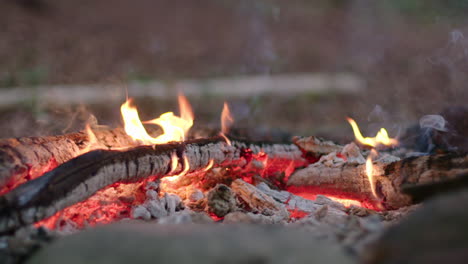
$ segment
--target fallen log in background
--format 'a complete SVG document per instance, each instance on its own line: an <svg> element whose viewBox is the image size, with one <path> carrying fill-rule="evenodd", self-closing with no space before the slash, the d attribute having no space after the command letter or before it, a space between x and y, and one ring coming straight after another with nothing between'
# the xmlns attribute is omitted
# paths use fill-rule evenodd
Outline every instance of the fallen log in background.
<svg viewBox="0 0 468 264"><path fill-rule="evenodd" d="M98 141L90 147L90 140L87 132L80 132L56 136L13 138L0 140L0 195L31 179L33 179L41 175L45 172L85 152L99 147L106 149L118 148L133 145L134 141L127 135L123 129L119 128L111 130L107 129L95 130L93 131Z"/></svg>
<svg viewBox="0 0 468 264"><path fill-rule="evenodd" d="M117 182L134 182L151 176L158 178L177 174L184 170L183 165L184 156L188 160L190 168L189 172L194 172L205 168L210 160L214 161L215 166L244 165L252 159L251 154L265 153L268 157L268 161L274 163L282 162L286 167L295 166L302 166L306 163L302 157L302 153L294 144L256 144L239 141L232 141L230 146L220 137L210 139L196 140L186 142L165 144L154 146L142 146L131 148L125 151L109 150L95 150L70 160L51 171L14 189L0 198L0 232L4 232L14 230L22 226L30 224L51 216L58 211L76 203L84 200L103 188ZM172 168L171 158L175 155L180 159L176 168ZM287 168L278 166L278 170L283 171ZM284 159L290 162L284 164Z"/></svg>
<svg viewBox="0 0 468 264"><path fill-rule="evenodd" d="M335 167L331 167L318 163L310 165L306 168L297 171L291 175L287 182L288 190L294 193L316 193L358 200L372 207L377 208L382 205L387 209L395 209L412 204L412 197L403 193L401 189L424 184L433 183L437 183L444 180L454 178L463 173L468 173L468 154L459 154L451 153L449 154L441 154L408 158L387 164L378 162L374 162L374 172L373 174L377 197L374 197L366 172L365 164L357 164L343 163Z"/></svg>

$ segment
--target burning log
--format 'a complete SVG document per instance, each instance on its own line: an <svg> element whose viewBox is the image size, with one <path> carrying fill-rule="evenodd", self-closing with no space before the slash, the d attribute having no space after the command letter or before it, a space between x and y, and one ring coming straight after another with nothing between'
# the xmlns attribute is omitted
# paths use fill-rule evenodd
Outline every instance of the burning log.
<svg viewBox="0 0 468 264"><path fill-rule="evenodd" d="M382 162L373 162L373 178L372 180L375 184L375 189L377 197L374 196L368 177L365 164L353 163L342 163L332 167L319 163L313 164L304 169L299 170L292 174L287 183L288 190L296 194L315 193L359 200L370 207L375 208L379 208L381 204L385 209L395 209L409 205L413 202L411 196L404 193L402 189L409 188L413 186L430 183L435 183L456 177L462 173L468 173L468 154L441 154L408 158L398 161L388 163Z"/></svg>
<svg viewBox="0 0 468 264"><path fill-rule="evenodd" d="M127 135L123 129L118 128L111 130L104 129L92 131L95 137L95 143L90 137L90 133L84 132L80 132L62 135L45 137L29 137L4 139L0 140L0 195L31 179L37 178L44 173L69 160L83 153L96 148L114 149L133 145L134 141L131 137Z"/></svg>
<svg viewBox="0 0 468 264"><path fill-rule="evenodd" d="M257 154L267 155L268 161L275 165L279 171L286 171L292 167L291 173L296 167L306 164L301 152L294 144L260 144L248 143L236 140L231 140L231 145L227 144L223 137L209 139L197 140L179 143L171 143L154 146L142 146L131 148L125 151L109 150L95 150L70 160L51 171L14 189L0 198L0 232L14 230L25 225L31 224L53 215L58 211L76 203L84 200L101 189L114 183L121 182L125 183L138 181L150 177L155 179L184 172L189 173L204 169L212 159L216 166L244 166L254 159ZM174 164L174 157L178 159Z"/></svg>

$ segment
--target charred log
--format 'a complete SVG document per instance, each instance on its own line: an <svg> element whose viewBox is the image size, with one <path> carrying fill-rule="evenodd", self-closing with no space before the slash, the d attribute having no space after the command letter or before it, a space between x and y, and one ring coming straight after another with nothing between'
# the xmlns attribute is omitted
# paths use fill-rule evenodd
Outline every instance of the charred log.
<svg viewBox="0 0 468 264"><path fill-rule="evenodd" d="M410 185L402 187L402 192L411 196L414 202L420 202L437 195L442 194L448 193L462 189L467 188L468 186L468 173L460 174L453 178L440 180L440 181L428 183L417 185Z"/></svg>
<svg viewBox="0 0 468 264"><path fill-rule="evenodd" d="M189 163L190 172L195 172L205 168L212 159L216 166L243 166L253 160L252 155L260 153L268 156L270 162L277 163L288 161L286 167L304 166L305 162L302 157L301 151L293 144L255 144L238 141L232 141L232 145L227 145L223 138L213 138L179 143L172 143L154 146L139 146L124 151L110 150L95 150L70 160L38 178L19 186L0 198L0 232L6 232L38 221L51 216L58 211L76 203L84 200L103 188L117 182L135 182L150 177L159 178L177 174L184 170L183 166L185 157ZM171 160L174 155L179 159L177 168L172 168ZM278 167L279 171L286 168Z"/></svg>
<svg viewBox="0 0 468 264"><path fill-rule="evenodd" d="M58 136L14 138L0 140L0 194L4 193L29 180L37 177L49 170L81 154L90 149L90 139L87 133L83 132L78 132ZM123 129L114 129L112 130L94 130L97 141L94 146L94 149L98 148L111 149L134 145L134 141L127 135Z"/></svg>
<svg viewBox="0 0 468 264"><path fill-rule="evenodd" d="M372 192L371 187L366 172L364 164L357 164L343 163L338 166L331 167L320 164L313 164L306 168L295 172L289 179L287 184L290 191L294 193L309 192L354 199L358 200L372 207L377 208L381 205L387 209L396 209L410 204L414 201L411 196L404 193L402 190L421 185L430 183L435 184L439 182L454 178L463 173L468 173L468 155L451 153L426 156L414 157L386 164L378 162L374 162L374 171L373 180L375 184L377 198Z"/></svg>

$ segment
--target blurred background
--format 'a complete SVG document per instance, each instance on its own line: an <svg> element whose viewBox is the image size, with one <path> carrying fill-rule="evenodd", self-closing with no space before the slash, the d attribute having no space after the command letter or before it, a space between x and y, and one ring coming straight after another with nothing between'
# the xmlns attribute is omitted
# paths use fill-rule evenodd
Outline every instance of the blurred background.
<svg viewBox="0 0 468 264"><path fill-rule="evenodd" d="M259 135L318 135L340 141L352 140L353 136L345 117L350 116L356 119L366 134L373 136L378 128L385 125L392 136L399 135L422 116L466 107L468 96L468 31L468 0L406 0L384 1L358 0L288 0L202 0L194 1L172 0L2 0L0 7L0 137L52 135L80 130L89 121L113 127L121 125L119 106L125 100L126 88L130 96L135 97L142 119L151 119L167 111L177 111L177 91L183 91L192 103L198 127L218 127L223 101L229 101L236 122L235 126Z"/></svg>

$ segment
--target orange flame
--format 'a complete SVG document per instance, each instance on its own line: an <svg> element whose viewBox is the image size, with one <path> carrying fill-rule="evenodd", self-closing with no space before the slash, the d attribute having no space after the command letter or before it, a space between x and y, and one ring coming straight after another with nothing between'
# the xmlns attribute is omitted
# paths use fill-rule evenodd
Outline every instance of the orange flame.
<svg viewBox="0 0 468 264"><path fill-rule="evenodd" d="M222 136L225 140L228 145L231 145L231 143L229 139L228 139L226 135L229 131L230 128L234 121L234 120L230 112L228 104L225 102L224 101L223 111L222 109L221 118L221 131L220 136Z"/></svg>
<svg viewBox="0 0 468 264"><path fill-rule="evenodd" d="M379 198L378 197L376 193L374 179L373 180L374 174L374 170L373 166L372 157L378 155L377 151L374 150L376 149L372 149L370 154L369 154L367 159L366 162L366 172L370 185L372 193L375 198Z"/></svg>
<svg viewBox="0 0 468 264"><path fill-rule="evenodd" d="M223 134L227 134L229 131L230 126L233 124L234 120L230 112L230 110L228 105L225 101L223 108L221 116L221 122L222 132Z"/></svg>
<svg viewBox="0 0 468 264"><path fill-rule="evenodd" d="M179 95L179 105L181 113L181 117L175 115L171 112L164 113L158 118L143 123L155 124L161 126L163 130L163 134L157 137L153 137L148 134L139 117L136 107L131 105L131 99L127 100L121 107L121 111L124 122L125 132L135 140L145 144L161 144L173 141L181 141L185 140L187 134L193 123L193 113L190 105L187 99L183 95Z"/></svg>
<svg viewBox="0 0 468 264"><path fill-rule="evenodd" d="M380 130L374 138L368 137L363 137L357 124L353 119L348 117L347 120L350 124L353 130L354 134L355 137L357 141L364 145L369 145L367 146L375 147L379 145L392 146L394 146L398 144L397 140L388 136L388 133L385 128L381 128Z"/></svg>

